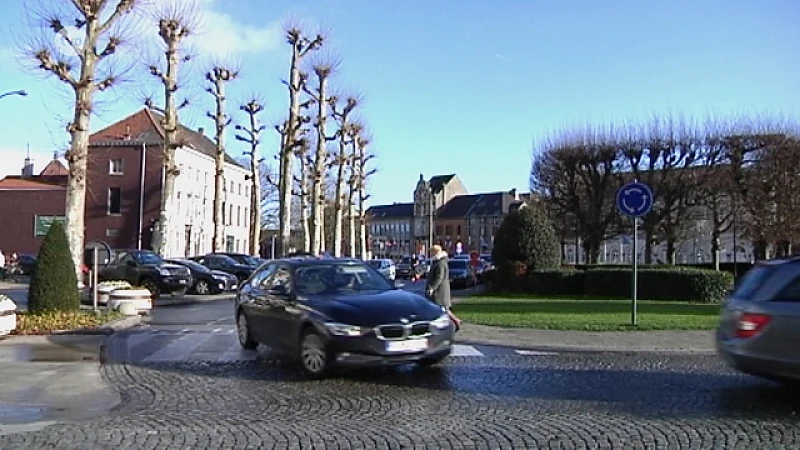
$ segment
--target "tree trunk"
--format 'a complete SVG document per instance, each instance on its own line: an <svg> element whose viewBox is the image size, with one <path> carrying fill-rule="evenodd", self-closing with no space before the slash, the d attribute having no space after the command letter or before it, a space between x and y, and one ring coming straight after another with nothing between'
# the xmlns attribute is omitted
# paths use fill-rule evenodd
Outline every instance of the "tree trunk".
<svg viewBox="0 0 800 450"><path fill-rule="evenodd" d="M666 241L666 257L668 264L672 265L676 265L677 261L677 250L676 243L674 238L668 237Z"/></svg>
<svg viewBox="0 0 800 450"><path fill-rule="evenodd" d="M213 203L213 239L212 247L214 252L222 252L224 244L224 226L223 219L224 215L225 183L225 177L224 173L225 165L225 155L224 134L226 122L225 117L224 103L225 99L225 88L224 81L218 77L213 80L214 84L216 100L216 112L214 116L216 128L215 181L215 187Z"/></svg>
<svg viewBox="0 0 800 450"><path fill-rule="evenodd" d="M319 87L317 94L317 117L316 128L317 134L313 174L313 183L311 191L312 200L311 221L312 239L311 243L312 253L318 256L324 249L323 241L325 236L324 223L325 189L326 155L326 144L327 140L326 133L327 105L327 76L322 72L318 73Z"/></svg>
<svg viewBox="0 0 800 450"><path fill-rule="evenodd" d="M720 234L717 227L712 228L711 250L712 262L715 270L718 271L720 270L720 251L721 245L720 238Z"/></svg>
<svg viewBox="0 0 800 450"><path fill-rule="evenodd" d="M354 258L357 256L356 231L356 210L355 197L357 192L354 172L353 174L352 159L349 164L351 164L347 204L348 212L348 228L349 236L348 240L349 254L348 256Z"/></svg>
<svg viewBox="0 0 800 450"><path fill-rule="evenodd" d="M343 135L340 141L339 152L337 162L337 172L334 205L334 211L333 254L336 257L341 257L342 250L343 230L344 189L345 183L346 145ZM342 128L346 129L346 123L342 123Z"/></svg>
<svg viewBox="0 0 800 450"><path fill-rule="evenodd" d="M167 257L169 250L167 246L169 237L172 208L172 201L174 194L176 177L179 174L175 160L175 149L180 146L178 131L179 118L175 94L177 90L178 69L179 63L178 40L172 40L167 43L167 70L164 81L165 94L164 123L164 144L163 148L164 156L163 166L164 172L159 219L159 225L157 229L156 243L154 251L162 257Z"/></svg>
<svg viewBox="0 0 800 450"><path fill-rule="evenodd" d="M259 163L257 156L257 139L254 139L254 143L251 150L251 170L252 174L251 183L250 208L250 253L255 256L260 255L261 221L260 207L261 191L260 181L261 177Z"/></svg>
<svg viewBox="0 0 800 450"><path fill-rule="evenodd" d="M293 168L294 148L296 144L300 112L299 93L302 88L301 84L299 64L301 57L299 48L294 44L291 60L289 85L290 111L286 129L286 135L284 146L281 150L281 159L279 179L279 229L280 245L282 256L286 255L289 247L291 234L291 216L292 188L294 177Z"/></svg>
<svg viewBox="0 0 800 450"><path fill-rule="evenodd" d="M650 229L645 229L644 232L645 239L644 246L644 264L647 265L653 264L652 263L653 244L652 246L653 231Z"/></svg>

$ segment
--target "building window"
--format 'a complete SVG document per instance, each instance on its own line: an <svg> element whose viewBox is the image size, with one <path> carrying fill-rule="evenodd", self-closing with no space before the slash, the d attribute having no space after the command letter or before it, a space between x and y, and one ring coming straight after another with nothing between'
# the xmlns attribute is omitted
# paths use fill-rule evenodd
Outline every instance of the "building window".
<svg viewBox="0 0 800 450"><path fill-rule="evenodd" d="M225 244L226 250L226 252L232 253L235 252L234 246L235 244L235 240L234 236L226 236Z"/></svg>
<svg viewBox="0 0 800 450"><path fill-rule="evenodd" d="M228 221L227 225L233 225L233 205L231 205L229 206L228 217Z"/></svg>
<svg viewBox="0 0 800 450"><path fill-rule="evenodd" d="M121 188L117 187L113 187L108 189L108 215L117 215L121 214Z"/></svg>
<svg viewBox="0 0 800 450"><path fill-rule="evenodd" d="M249 208L245 208L244 211L244 222L246 226L249 226L249 219L250 221L249 214Z"/></svg>
<svg viewBox="0 0 800 450"><path fill-rule="evenodd" d="M237 206L237 226L241 226L242 223L241 208L240 206Z"/></svg>
<svg viewBox="0 0 800 450"><path fill-rule="evenodd" d="M113 159L109 161L109 175L124 175L124 163L122 159Z"/></svg>
<svg viewBox="0 0 800 450"><path fill-rule="evenodd" d="M238 191L239 195L242 195L243 193L243 186L240 182L240 184L238 184Z"/></svg>
<svg viewBox="0 0 800 450"><path fill-rule="evenodd" d="M105 237L115 237L119 236L120 232L119 229L106 229L105 235L107 236Z"/></svg>

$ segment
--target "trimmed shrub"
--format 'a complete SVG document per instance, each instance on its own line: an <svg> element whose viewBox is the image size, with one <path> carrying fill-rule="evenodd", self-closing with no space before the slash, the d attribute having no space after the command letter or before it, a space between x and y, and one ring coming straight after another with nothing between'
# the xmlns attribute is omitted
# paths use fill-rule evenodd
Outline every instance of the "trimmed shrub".
<svg viewBox="0 0 800 450"><path fill-rule="evenodd" d="M31 313L39 313L53 311L76 311L80 309L80 296L77 286L78 282L70 253L68 241L63 224L56 221L50 227L41 247L37 262L37 270L32 274L28 296L28 308Z"/></svg>
<svg viewBox="0 0 800 450"><path fill-rule="evenodd" d="M646 268L638 271L638 298L645 300L664 300L687 301L703 303L718 303L723 299L727 290L733 287L733 277L729 272L698 269L684 267L670 270ZM586 270L584 276L584 294L588 296L607 297L631 297L632 270L621 269L594 269Z"/></svg>
<svg viewBox="0 0 800 450"><path fill-rule="evenodd" d="M550 270L559 268L561 255L559 242L553 225L545 213L538 206L530 205L508 214L502 222L494 238L494 247L492 253L493 263L503 272L516 273L520 266L514 267L511 264L524 265L526 271Z"/></svg>
<svg viewBox="0 0 800 450"><path fill-rule="evenodd" d="M527 286L525 291L536 295L567 295L582 296L584 292L584 272L577 270L545 270L530 272L527 275Z"/></svg>

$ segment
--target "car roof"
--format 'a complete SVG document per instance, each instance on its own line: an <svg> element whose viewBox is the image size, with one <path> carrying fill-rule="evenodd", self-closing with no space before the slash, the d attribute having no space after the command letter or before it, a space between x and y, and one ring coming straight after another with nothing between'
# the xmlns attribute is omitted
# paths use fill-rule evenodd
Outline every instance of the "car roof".
<svg viewBox="0 0 800 450"><path fill-rule="evenodd" d="M321 258L305 256L294 257L282 258L269 261L271 263L284 263L292 266L321 265L335 263L355 263L366 264L362 260L355 258Z"/></svg>

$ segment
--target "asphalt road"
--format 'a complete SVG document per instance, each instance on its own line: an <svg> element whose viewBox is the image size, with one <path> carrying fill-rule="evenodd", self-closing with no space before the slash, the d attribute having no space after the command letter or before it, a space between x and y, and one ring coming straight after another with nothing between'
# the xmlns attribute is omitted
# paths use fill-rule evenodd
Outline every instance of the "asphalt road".
<svg viewBox="0 0 800 450"><path fill-rule="evenodd" d="M54 425L37 432L0 436L1 449L28 448L354 448L507 449L511 448L580 449L613 448L672 449L741 448L800 448L800 397L773 383L733 373L713 355L674 355L646 353L529 353L508 347L462 346L442 366L426 369L410 367L356 371L320 381L307 381L294 362L269 350L245 351L237 346L229 299L188 306L161 308L154 313L149 326L114 335L108 343L107 363L102 366L102 377L122 393L123 404L102 419Z"/></svg>

